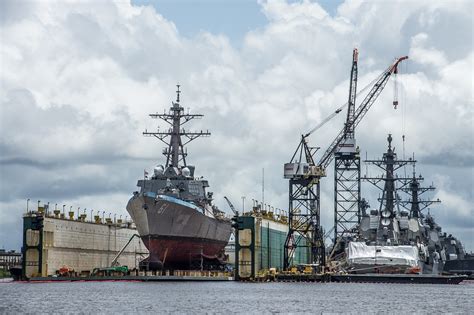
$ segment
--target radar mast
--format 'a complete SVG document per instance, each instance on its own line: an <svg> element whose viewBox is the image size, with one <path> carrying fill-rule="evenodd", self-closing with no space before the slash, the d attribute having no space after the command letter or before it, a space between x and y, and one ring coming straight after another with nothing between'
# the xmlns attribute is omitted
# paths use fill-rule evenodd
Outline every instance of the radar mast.
<svg viewBox="0 0 474 315"><path fill-rule="evenodd" d="M154 136L166 145L162 152L166 157L166 167L186 167L186 161L187 151L184 146L197 138L203 136L210 136L210 131L188 131L181 127L192 119L199 119L204 116L201 114L186 114L180 102L180 86L178 83L176 94L176 101L172 103L168 113L166 111L162 114L149 114L149 116L155 119L160 119L171 125L167 130L161 131L159 129L155 132L150 132L146 130L143 133L144 136Z"/></svg>

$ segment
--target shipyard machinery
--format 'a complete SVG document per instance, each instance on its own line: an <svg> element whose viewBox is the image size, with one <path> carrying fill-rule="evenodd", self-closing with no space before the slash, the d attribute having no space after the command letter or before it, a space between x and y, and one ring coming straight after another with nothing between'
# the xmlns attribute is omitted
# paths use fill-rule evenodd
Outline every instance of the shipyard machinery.
<svg viewBox="0 0 474 315"><path fill-rule="evenodd" d="M398 73L398 64L409 57L405 56L396 59L375 81L369 92L359 106L355 110L355 100L357 76L357 50L354 50L349 101L347 119L344 127L326 150L318 163L314 162L314 156L319 148L308 146L308 137L338 113L345 105L337 110L316 127L306 134L301 136L301 140L289 163L284 164L284 178L289 179L289 205L288 232L284 247L284 266L286 270L293 265L293 258L297 247L308 247L310 255L310 262L320 269L325 265L325 255L324 234L322 230L320 219L320 179L326 176L326 169L332 161L336 153L340 153L345 160L343 164L355 165L359 159L354 137L354 130L371 107L384 88L392 74ZM348 188L341 185L342 189L348 191L352 194L351 201L357 200L357 216L359 216L359 209L360 193L358 189L355 195L351 184ZM358 186L360 179L360 171L356 171L356 179ZM350 213L343 216L345 220ZM352 206L348 211L354 211Z"/></svg>
<svg viewBox="0 0 474 315"><path fill-rule="evenodd" d="M347 116L344 128L344 137L339 145L339 149L335 152L334 175L334 243L343 236L354 236L356 233L353 228L360 223L360 204L361 200L360 193L361 189L360 180L360 175L361 167L359 151L356 145L354 122L356 96L357 92L358 62L358 50L354 48L353 53L349 92Z"/></svg>
<svg viewBox="0 0 474 315"><path fill-rule="evenodd" d="M239 215L237 210L236 210L234 206L229 199L225 196L224 197L224 198L228 204L235 216L238 216Z"/></svg>

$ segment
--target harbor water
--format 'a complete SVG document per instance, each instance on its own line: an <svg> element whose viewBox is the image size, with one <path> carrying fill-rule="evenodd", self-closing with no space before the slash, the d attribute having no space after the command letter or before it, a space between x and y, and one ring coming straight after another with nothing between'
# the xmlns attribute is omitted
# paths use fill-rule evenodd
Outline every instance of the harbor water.
<svg viewBox="0 0 474 315"><path fill-rule="evenodd" d="M464 282L458 285L341 283L250 283L228 282L168 282L164 283L126 282L78 282L56 283L13 283L0 283L0 314L36 313L169 313L190 314L213 313L310 313L314 314L329 313L450 313L472 314L474 308L474 282Z"/></svg>

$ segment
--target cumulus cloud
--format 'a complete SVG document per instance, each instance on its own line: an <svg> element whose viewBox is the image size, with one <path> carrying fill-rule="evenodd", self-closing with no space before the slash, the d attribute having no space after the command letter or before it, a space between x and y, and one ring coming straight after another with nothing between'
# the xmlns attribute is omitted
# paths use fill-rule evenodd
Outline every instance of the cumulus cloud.
<svg viewBox="0 0 474 315"><path fill-rule="evenodd" d="M107 208L121 213L143 170L161 162L161 144L140 135L144 129L155 130L158 124L146 115L166 110L174 98L175 84L181 83L183 107L205 114L205 119L193 122L191 129L210 129L213 134L209 139L199 139L189 145L189 163L197 165L197 173L209 179L218 205L227 208L222 198L227 195L238 205L241 196L247 196L247 208L252 198L261 199L261 172L265 168L265 200L276 207L287 208L287 183L282 177L282 164L290 158L302 133L309 130L347 100L352 47L360 48L359 87L363 87L386 68L395 57L407 54L411 57L401 68L399 78L401 107L395 111L392 106L393 88L390 83L356 131L359 146L372 157L380 156L386 147L386 133L393 132L398 154L403 154L402 134L406 135L405 151L408 156L414 151L421 162L431 165L429 177L444 176L462 184L453 189L443 188L438 192L446 201L442 211L463 208L463 215L473 214L472 177L460 176L474 161L473 134L472 73L473 66L471 2L458 1L363 2L346 0L332 17L318 3L308 2L262 1L261 8L268 20L265 27L249 31L239 48L225 36L203 31L193 37L181 37L178 25L166 19L151 6L134 6L126 2L18 2L2 1L1 10L0 169L1 174L0 223L1 239L7 238L4 228L12 217L20 217L27 197L89 208ZM312 145L326 148L343 124L342 114L311 137ZM322 185L323 222L329 230L332 220L332 171ZM19 246L21 236L17 229L8 231L8 246ZM454 226L454 219L447 215L439 218L444 224ZM472 236L474 226L466 226L462 236ZM364 188L374 207L376 194Z"/></svg>

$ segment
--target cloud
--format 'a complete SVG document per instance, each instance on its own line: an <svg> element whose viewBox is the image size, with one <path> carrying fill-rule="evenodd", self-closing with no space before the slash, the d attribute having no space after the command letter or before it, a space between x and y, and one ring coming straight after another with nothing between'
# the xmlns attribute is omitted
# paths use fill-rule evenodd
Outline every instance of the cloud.
<svg viewBox="0 0 474 315"><path fill-rule="evenodd" d="M156 130L158 123L146 115L167 110L175 96L175 83L182 84L182 104L192 112L205 114L204 119L188 124L190 129L210 129L213 136L190 143L188 162L197 165L196 173L208 177L218 206L228 209L222 197L226 194L237 206L245 195L248 209L252 199L261 199L261 173L265 167L265 201L279 208L287 208L288 183L282 178L282 165L290 159L302 133L307 132L347 100L352 47L360 48L359 90L370 82L398 56L410 53L410 59L399 68L400 107L395 111L392 106L393 88L391 81L356 130L358 145L372 157L380 156L386 147L386 133L392 133L399 156L416 152L417 158L431 165L429 177L444 176L460 183L455 189L442 188L446 212L459 207L473 215L472 177L462 175L474 159L472 88L472 3L459 1L376 2L348 1L339 6L336 16L330 16L317 3L272 1L260 3L267 20L265 27L248 31L239 47L225 36L202 31L193 37L181 37L179 26L167 20L151 6L133 6L126 2L21 2L20 6L2 1L0 57L2 61L0 100L0 170L1 174L0 227L6 226L9 217L20 216L27 198L36 199L89 208L123 209L144 169L163 162L160 143L140 135L143 130ZM323 147L317 156L321 155L343 125L344 112L310 137L311 145ZM328 230L332 224L333 198L332 169L322 183L323 222ZM459 218L446 216L439 219L447 226L455 226ZM370 197L372 206L376 205L376 194L364 185L364 194ZM20 234L9 238L7 246L19 246ZM407 137L404 145L400 139L404 133Z"/></svg>
<svg viewBox="0 0 474 315"><path fill-rule="evenodd" d="M410 53L410 57L416 61L421 64L432 65L436 67L441 67L445 66L447 62L443 52L439 51L435 49L425 48L426 42L428 38L427 33L420 33L412 38L411 48Z"/></svg>

